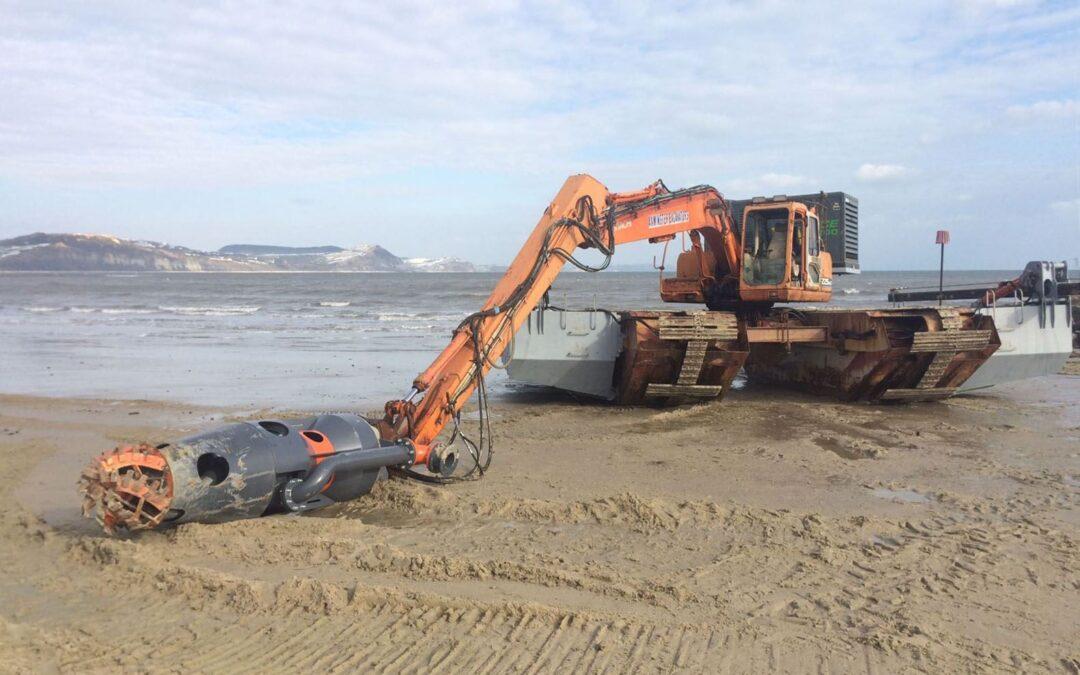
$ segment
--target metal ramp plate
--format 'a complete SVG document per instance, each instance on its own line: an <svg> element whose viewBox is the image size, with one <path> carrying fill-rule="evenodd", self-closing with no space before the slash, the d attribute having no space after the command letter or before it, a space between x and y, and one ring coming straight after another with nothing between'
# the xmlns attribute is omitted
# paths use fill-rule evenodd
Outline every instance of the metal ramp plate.
<svg viewBox="0 0 1080 675"><path fill-rule="evenodd" d="M990 330L980 330L958 331L949 330L947 331L923 332L915 333L910 351L914 353L949 351L955 352L982 349L989 344L992 334Z"/></svg>
<svg viewBox="0 0 1080 675"><path fill-rule="evenodd" d="M706 398L714 398L720 395L723 389L722 385L699 385L661 384L651 383L647 385L645 393L646 397L683 397Z"/></svg>
<svg viewBox="0 0 1080 675"><path fill-rule="evenodd" d="M937 311L942 324L942 331L958 331L962 328L963 320L957 308L939 307Z"/></svg>
<svg viewBox="0 0 1080 675"><path fill-rule="evenodd" d="M664 315L659 318L659 335L662 340L734 340L738 338L738 326L735 314L727 312L701 311L683 315Z"/></svg>
<svg viewBox="0 0 1080 675"><path fill-rule="evenodd" d="M946 369L958 352L950 351L940 351L935 353L933 358L917 384L917 388L925 390L935 387L941 379Z"/></svg>
<svg viewBox="0 0 1080 675"><path fill-rule="evenodd" d="M948 398L957 392L957 388L916 388L912 389L900 388L886 390L880 400L911 401L933 401Z"/></svg>

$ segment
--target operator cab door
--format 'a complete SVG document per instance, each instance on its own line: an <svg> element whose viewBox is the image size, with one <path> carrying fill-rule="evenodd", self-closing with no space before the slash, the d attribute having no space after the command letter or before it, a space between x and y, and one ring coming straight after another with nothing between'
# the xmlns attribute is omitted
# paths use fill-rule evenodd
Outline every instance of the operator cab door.
<svg viewBox="0 0 1080 675"><path fill-rule="evenodd" d="M796 206L793 214L790 287L794 290L821 291L822 287L831 288L831 258L824 250L819 218L814 210L804 210Z"/></svg>
<svg viewBox="0 0 1080 675"><path fill-rule="evenodd" d="M806 261L807 215L804 211L798 208L793 208L792 213L790 259L790 276L788 282L789 287L795 289L805 288L807 276Z"/></svg>
<svg viewBox="0 0 1080 675"><path fill-rule="evenodd" d="M823 249L819 219L816 212L799 204L792 204L792 245L790 253L790 266L791 272L785 300L794 301L828 301L831 296L831 257Z"/></svg>
<svg viewBox="0 0 1080 675"><path fill-rule="evenodd" d="M824 251L823 241L819 218L815 211L810 210L807 214L806 219L805 254L806 268L804 287L809 291L822 291L824 286L825 293L831 293L832 273L831 268L832 264L830 255Z"/></svg>
<svg viewBox="0 0 1080 675"><path fill-rule="evenodd" d="M809 289L818 289L821 284L821 272L819 226L818 216L812 212L807 214L806 221L805 252L806 269L804 286Z"/></svg>

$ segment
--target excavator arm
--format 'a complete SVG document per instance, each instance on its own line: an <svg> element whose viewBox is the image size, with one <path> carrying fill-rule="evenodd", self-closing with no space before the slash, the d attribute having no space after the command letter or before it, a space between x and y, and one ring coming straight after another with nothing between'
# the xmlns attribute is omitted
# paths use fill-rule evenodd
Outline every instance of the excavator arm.
<svg viewBox="0 0 1080 675"><path fill-rule="evenodd" d="M405 398L386 403L384 417L377 425L382 437L388 439L408 439L415 447L415 463L433 465L429 458L433 442L449 422L456 421L461 409L477 387L483 387L483 377L502 354L517 329L546 292L572 252L587 242L609 248L615 244L602 229L599 212L610 195L605 185L585 174L569 178L546 209L536 227L480 310L466 318L455 331L450 343L424 372L415 378L412 390ZM481 406L487 392L481 389Z"/></svg>
<svg viewBox="0 0 1080 675"><path fill-rule="evenodd" d="M486 464L479 455L490 450L490 430L485 427L486 397L484 377L506 349L518 329L541 300L567 261L592 272L605 268L616 245L643 240L666 241L683 232L691 232L692 253L696 255L694 275L671 280L684 292L672 294L676 301L703 300L709 286L723 280L734 281L740 254L726 203L714 188L703 186L672 192L659 181L640 191L629 193L611 193L598 181L587 175L576 175L567 180L480 311L469 316L458 326L449 345L413 383L413 390L403 399L388 402L378 428L383 439L408 439L415 449L415 463L447 473L448 466L435 439L448 424L454 423L457 438L459 412L476 390L481 410L480 435L475 442L465 439L481 472ZM573 258L574 250L584 247L598 248L607 258L602 266L593 269ZM708 252L699 244L703 236Z"/></svg>

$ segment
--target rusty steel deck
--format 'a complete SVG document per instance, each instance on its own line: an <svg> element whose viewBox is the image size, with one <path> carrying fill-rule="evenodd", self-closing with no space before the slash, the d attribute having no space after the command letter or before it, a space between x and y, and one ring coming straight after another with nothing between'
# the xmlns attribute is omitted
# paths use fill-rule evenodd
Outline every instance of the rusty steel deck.
<svg viewBox="0 0 1080 675"><path fill-rule="evenodd" d="M607 393L602 397L624 404L661 404L722 397L742 367L751 380L802 389L847 400L888 401L938 400L952 395L1001 345L991 318L960 307L856 310L776 310L767 315L740 319L734 312L708 311L682 312L651 311L605 312L608 317L616 317L621 331L594 338L606 341L602 349L588 350L610 355L609 382L587 384L590 389ZM566 378L550 382L545 374L554 370L529 368L529 355L538 351L566 354L563 365L572 368L579 349L562 349L563 344L581 337L557 329L518 335L518 365L510 364L511 381L563 388ZM567 315L589 314L583 311L545 309L538 313L559 313L559 320L542 322L550 326L567 326ZM578 382L579 392L587 386Z"/></svg>

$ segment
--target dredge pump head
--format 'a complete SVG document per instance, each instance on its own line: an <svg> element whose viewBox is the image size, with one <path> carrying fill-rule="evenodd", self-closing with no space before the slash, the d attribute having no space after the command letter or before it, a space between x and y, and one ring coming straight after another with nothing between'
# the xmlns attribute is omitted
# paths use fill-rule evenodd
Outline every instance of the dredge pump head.
<svg viewBox="0 0 1080 675"><path fill-rule="evenodd" d="M79 482L84 515L96 518L107 533L148 529L179 522L221 522L291 511L305 511L366 495L388 467L410 467L416 459L416 451L410 442L382 442L375 427L359 416L343 413L291 420L267 420L229 424L167 444L124 446L97 456L82 473Z"/></svg>

